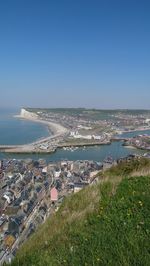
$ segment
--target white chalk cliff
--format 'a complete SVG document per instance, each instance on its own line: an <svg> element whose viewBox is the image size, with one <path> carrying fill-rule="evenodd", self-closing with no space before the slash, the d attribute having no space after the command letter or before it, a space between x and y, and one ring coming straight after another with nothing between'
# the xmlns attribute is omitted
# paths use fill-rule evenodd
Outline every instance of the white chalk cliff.
<svg viewBox="0 0 150 266"><path fill-rule="evenodd" d="M37 119L38 117L38 115L32 112L30 112L26 110L23 108L22 107L20 115L22 118L31 119L35 119L33 118Z"/></svg>

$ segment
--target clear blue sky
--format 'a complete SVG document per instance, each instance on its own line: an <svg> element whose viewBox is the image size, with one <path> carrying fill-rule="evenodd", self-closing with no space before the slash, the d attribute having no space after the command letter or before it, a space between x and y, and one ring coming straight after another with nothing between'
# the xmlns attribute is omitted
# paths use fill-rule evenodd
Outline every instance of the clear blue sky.
<svg viewBox="0 0 150 266"><path fill-rule="evenodd" d="M0 0L0 107L15 106L68 107L122 108L150 108L150 0L141 0Z"/></svg>

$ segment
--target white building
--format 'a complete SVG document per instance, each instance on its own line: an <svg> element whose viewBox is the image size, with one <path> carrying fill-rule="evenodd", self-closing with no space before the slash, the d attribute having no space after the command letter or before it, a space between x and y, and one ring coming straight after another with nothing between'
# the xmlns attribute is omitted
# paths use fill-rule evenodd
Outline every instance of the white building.
<svg viewBox="0 0 150 266"><path fill-rule="evenodd" d="M82 135L78 133L80 132L76 131L72 131L71 133L70 131L70 136L76 139L83 139L92 140L90 139L100 140L101 138L101 136L97 135Z"/></svg>

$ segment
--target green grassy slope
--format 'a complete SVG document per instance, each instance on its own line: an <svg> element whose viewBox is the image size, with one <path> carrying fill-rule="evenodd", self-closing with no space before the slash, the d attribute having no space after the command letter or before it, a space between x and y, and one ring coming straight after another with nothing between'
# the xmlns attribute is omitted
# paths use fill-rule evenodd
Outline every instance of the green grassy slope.
<svg viewBox="0 0 150 266"><path fill-rule="evenodd" d="M132 161L128 163L128 168L126 163L121 164L105 173L101 182L95 186L90 186L78 193L67 198L57 213L42 226L27 242L20 250L12 265L28 266L53 266L61 265L76 266L115 265L150 265L150 179L150 175L142 176L134 176L138 169L140 174L146 168L148 172L149 160L145 165L144 161L139 161L137 167L133 167L136 163ZM131 169L125 174L125 169ZM120 167L122 170L120 173Z"/></svg>

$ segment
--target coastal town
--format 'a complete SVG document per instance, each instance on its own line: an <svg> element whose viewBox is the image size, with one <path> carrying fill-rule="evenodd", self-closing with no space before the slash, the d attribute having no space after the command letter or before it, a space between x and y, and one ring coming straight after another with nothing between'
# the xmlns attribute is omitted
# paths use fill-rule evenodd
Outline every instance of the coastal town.
<svg viewBox="0 0 150 266"><path fill-rule="evenodd" d="M57 211L60 205L65 198L68 195L79 191L86 186L96 182L96 176L103 168L103 164L99 162L89 161L62 161L54 163L50 162L48 163L43 159L36 161L30 159L24 160L15 160L17 159L7 160L5 159L0 161L0 265L5 261L10 262L15 255L17 250L28 237L33 233L34 233L38 226ZM114 162L107 162L104 164L110 166Z"/></svg>
<svg viewBox="0 0 150 266"><path fill-rule="evenodd" d="M46 219L50 219L53 214L56 213L65 198L74 193L78 192L85 187L92 184L100 181L100 173L123 160L129 160L136 156L144 156L150 159L149 149L150 151L150 137L147 133L141 134L128 134L136 131L141 132L150 128L150 123L149 114L140 114L110 113L101 115L94 111L76 110L46 110L30 110L22 109L20 115L15 119L25 119L44 124L49 130L49 136L47 137L25 145L7 146L0 146L0 151L8 153L8 159L5 158L0 161L0 266L5 262L10 263L16 255L17 251L26 240L36 231L40 224L44 223ZM122 141L122 145L129 147L145 150L144 155L131 154L124 158L114 160L112 155L108 155L103 161L83 160L74 160L64 159L57 161L53 161L42 159L30 159L30 154L35 153L42 154L54 152L59 148L73 152L81 146L83 147L97 145L107 145L113 141ZM29 155L28 159L9 159L9 154L17 153L21 154L26 153ZM128 133L127 136L122 133Z"/></svg>
<svg viewBox="0 0 150 266"><path fill-rule="evenodd" d="M0 151L8 153L8 158L0 160L0 266L5 262L11 262L20 246L27 240L46 219L51 217L59 208L64 199L70 195L79 191L85 187L94 183L99 182L102 171L116 164L121 160L129 160L136 156L144 156L150 159L149 149L150 151L150 136L147 134L136 134L125 137L123 133L137 132L148 130L150 127L149 113L138 115L140 114L123 113L119 112L115 113L101 114L97 111L58 109L48 109L44 110L34 109L22 109L20 114L16 119L25 119L44 124L49 128L50 136L25 145L0 145ZM122 141L123 146L146 150L143 155L131 154L126 157L115 160L109 154L102 162L90 160L72 160L64 159L57 161L53 161L42 159L34 160L30 158L30 154L35 153L42 154L54 152L59 148L73 152L81 146L84 148L88 146L109 144L113 141ZM9 159L9 153L29 154L29 159Z"/></svg>
<svg viewBox="0 0 150 266"><path fill-rule="evenodd" d="M130 0L94 0L60 0L56 1L44 0L0 0L0 143L0 266L150 266L150 99L150 1Z"/></svg>
<svg viewBox="0 0 150 266"><path fill-rule="evenodd" d="M15 256L17 251L24 242L36 231L40 224L44 223L48 219L57 211L64 200L68 196L78 192L87 186L101 181L101 173L107 169L123 161L129 161L135 158L140 158L140 155L133 154L123 158L121 158L115 161L109 156L102 162L90 161L69 161L65 160L57 162L51 162L47 163L44 159L40 159L37 161L30 159L22 160L10 159L12 160L5 159L0 161L0 266L5 262L10 263ZM150 154L148 153L143 156L150 159Z"/></svg>
<svg viewBox="0 0 150 266"><path fill-rule="evenodd" d="M123 137L121 134L131 132L150 130L150 112L141 112L139 115L139 112L125 111L108 111L79 109L38 109L22 108L20 115L16 115L17 119L26 119L37 123L41 123L48 127L50 133L49 137L40 139L32 143L27 144L23 145L0 145L0 151L8 153L19 153L17 154L25 153L29 154L38 153L50 153L54 152L59 148L68 149L72 151L77 148L83 146L83 147L97 145L105 145L110 144L114 141L124 140L124 145L149 150L148 137L145 140L145 134L137 134L138 140L131 137Z"/></svg>

